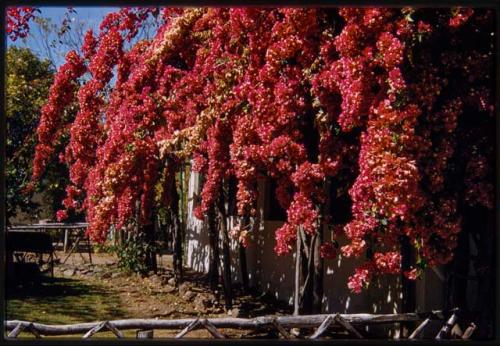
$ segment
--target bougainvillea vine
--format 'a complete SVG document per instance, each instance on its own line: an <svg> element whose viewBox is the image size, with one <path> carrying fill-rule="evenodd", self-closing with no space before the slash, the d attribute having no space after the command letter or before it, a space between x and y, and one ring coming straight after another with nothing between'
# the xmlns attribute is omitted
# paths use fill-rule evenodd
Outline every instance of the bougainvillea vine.
<svg viewBox="0 0 500 346"><path fill-rule="evenodd" d="M328 260L341 255L362 260L347 283L351 290L358 293L378 274L403 274L414 280L424 266L450 262L461 228L460 209L463 203L493 208L492 161L493 139L487 128L494 122L492 38L479 33L493 31L493 12L486 9L341 8L331 9L192 8L188 9L123 9L106 17L97 36L87 32L81 57L72 51L58 72L38 129L39 142L35 158L34 180L39 179L52 149L52 144L64 126L70 128L70 143L61 157L69 165L72 181L64 207L85 209L91 235L97 240L104 240L111 225L121 227L132 221L139 202L141 223L150 220L155 203L170 203L169 193L179 163L193 159L194 168L205 175L200 204L194 212L201 220L220 197L225 182L235 178L238 215L252 218L257 215L258 179L266 177L276 181L276 198L288 217L275 234L275 252L281 256L291 252L300 229L309 237L325 226L345 235L346 241L338 250L337 242L322 242L320 255ZM334 198L325 188L333 183L339 191L345 191L352 206L346 221L339 225L330 224L339 217L334 210L324 212L328 200ZM149 13L164 19L155 37L125 46L124 41L131 41ZM401 239L407 239L417 254L417 267L402 268ZM65 106L78 99L78 115L69 125L62 122ZM252 234L247 229L231 232L246 246ZM457 175L463 178L463 189L452 189ZM460 144L458 138L468 138L473 145L467 148Z"/></svg>

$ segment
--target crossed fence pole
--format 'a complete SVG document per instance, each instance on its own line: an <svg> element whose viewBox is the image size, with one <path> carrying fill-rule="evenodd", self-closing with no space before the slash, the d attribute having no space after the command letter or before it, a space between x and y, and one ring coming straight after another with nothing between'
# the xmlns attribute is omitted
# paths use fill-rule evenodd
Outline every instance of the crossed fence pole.
<svg viewBox="0 0 500 346"><path fill-rule="evenodd" d="M230 328L256 330L276 330L284 339L294 339L298 337L290 331L295 328L314 329L313 333L303 338L318 339L334 326L348 332L352 336L358 339L366 338L356 327L366 325L387 324L405 322L417 322L422 321L407 339L418 339L431 320L446 321L434 339L439 340L448 338L458 319L458 308L446 312L435 311L420 313L384 314L332 314L285 316L265 316L253 318L199 318L166 320L152 319L133 319L95 322L66 325L49 325L25 321L13 320L5 322L7 331L11 331L6 338L17 338L22 331L29 332L37 338L53 335L71 335L83 333L82 339L87 339L100 332L110 331L118 338L124 338L123 330L137 330L137 338L152 338L154 329L183 329L174 337L178 339L183 338L194 329L206 329L215 339L225 339L229 337L220 332L218 328ZM462 339L469 339L476 328L473 322L462 335Z"/></svg>

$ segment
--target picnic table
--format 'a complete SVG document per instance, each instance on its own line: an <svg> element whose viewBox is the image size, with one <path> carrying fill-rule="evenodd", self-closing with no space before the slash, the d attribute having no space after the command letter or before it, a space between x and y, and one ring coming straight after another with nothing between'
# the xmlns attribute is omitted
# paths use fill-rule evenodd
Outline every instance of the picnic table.
<svg viewBox="0 0 500 346"><path fill-rule="evenodd" d="M7 234L12 233L24 233L27 241L27 238L38 239L42 238L33 234L46 234L46 238L51 240L44 240L44 242L50 242L52 250L52 254L54 254L53 241L47 231L64 231L63 251L67 253L66 258L62 261L63 265L69 257L78 247L82 241L85 241L88 248L88 253L90 264L92 261L90 239L85 233L86 228L88 227L88 223L45 223L22 225L12 225L7 228ZM74 234L75 240L68 254L68 249L72 232ZM41 245L44 249L44 251L49 251L45 249L46 245Z"/></svg>

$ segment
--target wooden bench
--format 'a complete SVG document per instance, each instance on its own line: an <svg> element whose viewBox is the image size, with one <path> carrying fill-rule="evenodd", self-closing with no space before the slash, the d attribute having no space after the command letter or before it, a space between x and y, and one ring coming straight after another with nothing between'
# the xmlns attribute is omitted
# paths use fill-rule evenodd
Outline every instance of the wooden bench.
<svg viewBox="0 0 500 346"><path fill-rule="evenodd" d="M28 263L31 258L30 254L34 254L37 263L39 267L44 264L43 257L44 254L49 255L49 260L45 263L49 264L51 275L54 276L54 250L51 237L47 233L28 230L10 230L6 232L6 243L7 263L8 269L14 267L14 263Z"/></svg>

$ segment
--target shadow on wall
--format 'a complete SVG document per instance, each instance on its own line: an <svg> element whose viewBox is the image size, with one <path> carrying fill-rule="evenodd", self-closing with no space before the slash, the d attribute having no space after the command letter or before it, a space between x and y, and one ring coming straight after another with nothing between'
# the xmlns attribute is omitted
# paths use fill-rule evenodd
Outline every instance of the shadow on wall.
<svg viewBox="0 0 500 346"><path fill-rule="evenodd" d="M185 241L187 245L185 256L184 264L188 267L198 272L207 273L209 268L209 244L208 231L201 220L197 219L194 215L194 208L198 205L200 198L200 187L201 179L200 174L191 171L188 184L188 205L185 237Z"/></svg>
<svg viewBox="0 0 500 346"><path fill-rule="evenodd" d="M324 313L334 312L351 313L361 312L382 313L392 313L397 312L400 305L399 286L399 279L394 277L384 277L375 281L368 290L364 291L360 294L352 294L347 286L347 281L360 261L341 258L337 260L325 260L324 295ZM284 256L277 256L274 251L275 241L275 231L284 223L280 221L272 221L264 220L246 250L247 263L250 285L257 289L291 305L293 305L295 253ZM188 221L186 233L187 248L186 265L196 271L207 273L210 253L208 232L201 221L195 218L192 213L199 188L199 175L195 173L190 175L188 198ZM232 280L236 283L241 283L240 265L237 241L232 239L230 245ZM231 216L228 221L229 229L235 222ZM259 205L264 205L263 193L259 197ZM338 239L342 243L346 240Z"/></svg>
<svg viewBox="0 0 500 346"><path fill-rule="evenodd" d="M374 280L369 288L358 294L352 294L347 285L348 278L362 261L349 258L338 257L334 260L325 260L324 285L324 313L332 312L351 313L363 312L368 313L397 313L401 305L401 285L399 275L383 276ZM277 256L274 252L274 231L281 226L282 222L264 221L264 227L265 231L260 234L258 241L258 258L257 262L261 267L259 280L261 289L267 291L277 298L293 304L294 282L295 252L285 256ZM338 239L341 246L346 243L346 239Z"/></svg>
<svg viewBox="0 0 500 346"><path fill-rule="evenodd" d="M209 245L208 232L201 221L198 220L194 221L188 222L185 239L187 246L185 261L186 266L198 272L208 273L209 265L209 260L210 250Z"/></svg>
<svg viewBox="0 0 500 346"><path fill-rule="evenodd" d="M355 268L363 262L359 259L339 257L333 260L325 260L324 285L324 313L373 313L380 314L401 312L402 301L401 290L401 281L399 275L385 275L374 278L368 289L363 290L360 294L353 294L347 286L348 279L354 272ZM295 252L285 256L277 256L274 251L275 241L275 232L284 222L264 220L260 224L249 245L246 249L246 255L250 286L263 293L267 293L279 300L293 305L295 266ZM188 244L187 265L196 271L203 272L208 272L209 250L209 245L208 233L203 224L192 215L194 194L199 189L199 178L197 174L191 174L190 181L188 220L187 240ZM443 284L428 270L422 279L417 282L416 302L418 311L428 311L441 308L443 300L441 293ZM236 283L241 283L239 256L237 240L232 239L230 245L232 280ZM264 219L264 193L260 193L258 200L260 218ZM341 247L348 242L344 236L337 239ZM229 229L237 221L229 216L228 221ZM259 191L264 191L265 187L263 183L259 181ZM330 239L332 234L325 234L324 239Z"/></svg>

